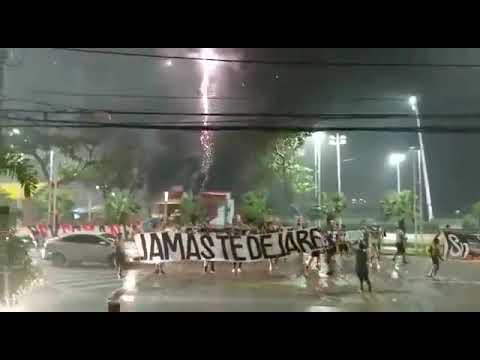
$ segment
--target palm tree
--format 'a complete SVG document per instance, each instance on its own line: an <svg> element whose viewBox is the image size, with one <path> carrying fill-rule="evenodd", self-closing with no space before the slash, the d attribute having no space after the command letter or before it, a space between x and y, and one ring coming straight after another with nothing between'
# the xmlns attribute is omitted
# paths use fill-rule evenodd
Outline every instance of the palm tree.
<svg viewBox="0 0 480 360"><path fill-rule="evenodd" d="M329 206L329 213L327 216L327 220L333 219L337 219L341 214L344 209L345 209L347 205L345 197L342 193L334 193L329 196L328 202Z"/></svg>
<svg viewBox="0 0 480 360"><path fill-rule="evenodd" d="M118 191L116 192L111 192L107 197L105 201L105 214L106 220L112 224L118 224L123 225L124 236L126 237L126 226L128 222L131 215L136 214L140 210L140 206L136 202L133 196L130 192L126 191Z"/></svg>
<svg viewBox="0 0 480 360"><path fill-rule="evenodd" d="M37 174L33 166L28 159L24 158L23 154L13 151L7 151L0 149L0 175L5 175L15 179L18 181L23 189L25 197L29 198L36 189L38 183Z"/></svg>
<svg viewBox="0 0 480 360"><path fill-rule="evenodd" d="M345 196L336 192L335 193L331 193L321 192L321 205L319 208L317 205L313 206L311 210L310 217L314 220L326 219L328 224L330 220L334 220L338 218L347 206L347 204Z"/></svg>
<svg viewBox="0 0 480 360"><path fill-rule="evenodd" d="M414 217L413 204L414 206L413 195L411 191L402 191L402 192L393 194L386 197L381 203L384 215L388 218L395 218L398 222L398 226L406 233L405 224L408 219L413 221Z"/></svg>

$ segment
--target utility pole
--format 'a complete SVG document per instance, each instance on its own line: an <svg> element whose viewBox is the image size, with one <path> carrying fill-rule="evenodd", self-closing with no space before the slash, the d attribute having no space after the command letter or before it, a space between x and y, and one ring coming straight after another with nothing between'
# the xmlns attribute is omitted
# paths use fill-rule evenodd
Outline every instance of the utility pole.
<svg viewBox="0 0 480 360"><path fill-rule="evenodd" d="M416 165L417 159L417 154L418 150L414 147L410 147L410 152L412 156L412 165L413 183L412 181L413 187L413 214L414 232L415 246L415 250L418 251L418 234L417 211L417 163Z"/></svg>
<svg viewBox="0 0 480 360"><path fill-rule="evenodd" d="M51 148L49 155L49 172L48 191L49 189L48 196L48 217L47 221L48 225L52 224L53 202L53 198L54 176L53 171L54 165L53 167L54 157L54 152Z"/></svg>
<svg viewBox="0 0 480 360"><path fill-rule="evenodd" d="M92 221L92 199L90 193L88 196L88 222L91 223Z"/></svg>
<svg viewBox="0 0 480 360"><path fill-rule="evenodd" d="M420 155L422 163L421 168L423 172L423 176L425 183L426 200L428 213L428 221L431 221L434 217L433 212L433 208L431 199L429 178L428 173L424 147L423 136L422 132L418 131L417 134L418 138ZM416 96L411 96L408 101L412 110L416 116L416 123L418 128L422 127L421 126L421 122L418 104Z"/></svg>
<svg viewBox="0 0 480 360"><path fill-rule="evenodd" d="M315 190L317 206L319 212L319 216L320 216L321 208L322 204L321 203L321 149L325 134L324 132L315 132L313 134L315 162ZM317 226L321 227L321 221L320 217L319 217Z"/></svg>
<svg viewBox="0 0 480 360"><path fill-rule="evenodd" d="M418 167L417 167L419 190L419 225L420 239L423 245L423 224L424 220L423 209L423 183L422 162L422 158L420 150L417 150L417 163Z"/></svg>

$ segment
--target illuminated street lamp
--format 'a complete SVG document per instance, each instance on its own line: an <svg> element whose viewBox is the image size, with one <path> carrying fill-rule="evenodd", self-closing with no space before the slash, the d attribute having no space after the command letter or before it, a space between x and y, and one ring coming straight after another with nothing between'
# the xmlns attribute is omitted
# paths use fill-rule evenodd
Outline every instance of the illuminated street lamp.
<svg viewBox="0 0 480 360"><path fill-rule="evenodd" d="M391 166L395 166L397 171L397 192L399 193L401 192L400 177L400 163L404 161L406 158L405 154L401 153L391 153L389 157L389 162Z"/></svg>
<svg viewBox="0 0 480 360"><path fill-rule="evenodd" d="M20 135L21 132L20 131L18 128L14 128L10 131L9 135L11 136L16 135Z"/></svg>
<svg viewBox="0 0 480 360"><path fill-rule="evenodd" d="M341 160L340 147L341 145L345 145L347 143L347 139L346 135L341 135L338 133L334 134L336 135L330 135L329 138L329 145L336 146L337 166L337 186L338 192L340 195L342 191L341 186Z"/></svg>

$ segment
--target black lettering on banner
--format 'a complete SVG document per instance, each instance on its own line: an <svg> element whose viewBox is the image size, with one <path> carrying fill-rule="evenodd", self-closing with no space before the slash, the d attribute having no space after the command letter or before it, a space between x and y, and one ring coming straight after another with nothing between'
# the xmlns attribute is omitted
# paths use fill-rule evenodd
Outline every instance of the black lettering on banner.
<svg viewBox="0 0 480 360"><path fill-rule="evenodd" d="M198 260L202 260L200 254L198 245L196 241L195 235L193 233L189 233L188 235L187 233L187 251L186 258L187 260L191 260L192 255L196 256ZM192 244L195 250L196 251L192 251Z"/></svg>
<svg viewBox="0 0 480 360"><path fill-rule="evenodd" d="M277 235L278 243L281 250L281 254L279 256L281 257L287 255L283 242L283 234L282 232L278 232Z"/></svg>
<svg viewBox="0 0 480 360"><path fill-rule="evenodd" d="M148 259L148 254L147 250L145 237L143 233L141 234L140 235L141 241L143 252L143 259L146 260Z"/></svg>
<svg viewBox="0 0 480 360"><path fill-rule="evenodd" d="M270 243L265 243L265 240L271 239L272 235L270 234L266 234L264 235L260 235L260 239L262 251L264 258L268 259L277 257L275 256L277 255L269 255L267 251L267 248L272 247L272 244Z"/></svg>
<svg viewBox="0 0 480 360"><path fill-rule="evenodd" d="M165 259L162 246L159 238L156 233L151 233L150 236L150 251L149 260L152 260L154 256L155 257L160 257L161 259L162 260L166 260ZM156 245L157 250L155 253L155 246Z"/></svg>
<svg viewBox="0 0 480 360"><path fill-rule="evenodd" d="M162 237L164 250L165 259L168 260L170 259L170 250L171 252L175 252L179 251L176 249L180 248L181 258L181 260L185 260L185 253L182 238L182 233L175 233L173 243L170 237L168 232L163 232L161 233Z"/></svg>
<svg viewBox="0 0 480 360"><path fill-rule="evenodd" d="M261 258L262 256L262 252L259 241L258 237L251 235L247 235L247 244L249 252L250 259L252 260L256 260ZM254 254L254 252L252 248L252 242L256 243L255 244L256 250L256 254Z"/></svg>
<svg viewBox="0 0 480 360"><path fill-rule="evenodd" d="M310 239L311 239L315 249L320 249L324 247L323 238L320 233L319 229L315 228L311 228L313 229L310 229Z"/></svg>
<svg viewBox="0 0 480 360"><path fill-rule="evenodd" d="M229 258L225 243L228 238L229 240L229 235L219 235L220 234L216 235L216 237L221 240L222 244L223 255L225 260L229 260Z"/></svg>
<svg viewBox="0 0 480 360"><path fill-rule="evenodd" d="M289 255L292 252L300 252L300 250L294 240L293 232L289 231L288 231L285 238L286 248L286 249Z"/></svg>
<svg viewBox="0 0 480 360"><path fill-rule="evenodd" d="M99 225L99 232L104 233L102 232L106 232L106 230L105 225Z"/></svg>
<svg viewBox="0 0 480 360"><path fill-rule="evenodd" d="M235 235L231 235L230 238L233 260L238 261L244 261L247 259L244 257L238 256L237 249L239 249L243 248L243 245L238 243L235 243L235 240L241 239L241 236Z"/></svg>
<svg viewBox="0 0 480 360"><path fill-rule="evenodd" d="M204 248L204 249L208 251L208 255L204 254L206 253L202 251L201 254L203 258L209 260L209 259L213 259L215 256L215 255L211 248L212 247L214 246L214 243L212 239L209 235L201 235L200 238L201 243ZM205 240L208 240L208 244L205 243Z"/></svg>
<svg viewBox="0 0 480 360"><path fill-rule="evenodd" d="M297 242L298 244L301 248L304 253L309 253L313 250L315 250L315 248L313 242L308 240L309 234L309 232L305 230L300 230L296 232ZM308 250L307 250L303 244L309 245L308 246Z"/></svg>

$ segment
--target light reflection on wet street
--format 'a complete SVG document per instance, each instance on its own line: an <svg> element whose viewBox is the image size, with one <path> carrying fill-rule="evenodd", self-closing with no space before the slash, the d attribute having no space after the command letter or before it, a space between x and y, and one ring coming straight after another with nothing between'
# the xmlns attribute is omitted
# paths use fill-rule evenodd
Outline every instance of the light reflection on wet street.
<svg viewBox="0 0 480 360"><path fill-rule="evenodd" d="M343 274L330 278L320 277L317 271L311 271L306 277L297 258L287 262L281 261L277 269L269 274L266 263L245 264L241 274L231 274L231 264L219 262L216 274L203 274L202 263L166 264L166 275L156 275L149 266L130 271L123 280L118 280L113 270L101 267L54 268L45 263L41 263L45 276L45 285L33 290L24 297L13 311L107 311L106 300L114 290L123 288L126 292L120 297L122 311L128 312L137 311L301 311L324 312L355 311L480 311L480 263L456 261L442 263L438 281L424 277L429 265L429 260L423 257L411 258L408 265L394 265L390 257L384 257L380 271L371 273L373 293L359 293L357 280L353 273L353 258L346 258L343 262Z"/></svg>

